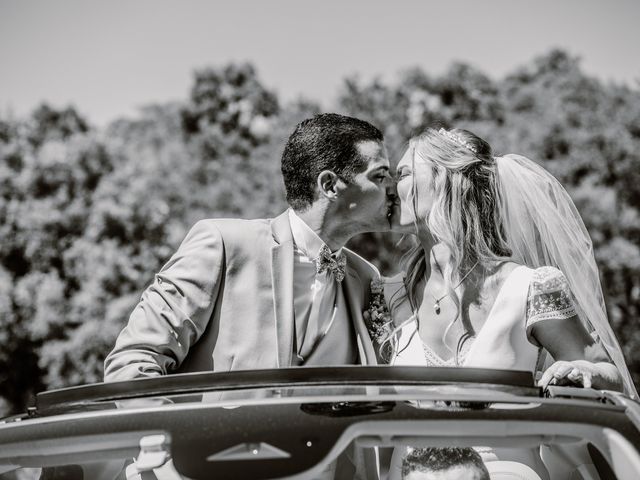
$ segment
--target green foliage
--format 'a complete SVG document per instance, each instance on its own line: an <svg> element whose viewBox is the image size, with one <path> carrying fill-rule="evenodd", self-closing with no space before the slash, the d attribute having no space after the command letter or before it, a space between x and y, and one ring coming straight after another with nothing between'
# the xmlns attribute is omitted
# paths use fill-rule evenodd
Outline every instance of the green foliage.
<svg viewBox="0 0 640 480"><path fill-rule="evenodd" d="M167 261L193 223L204 217L262 217L276 215L286 207L278 162L286 139L298 122L320 111L315 103L303 100L281 106L276 95L263 86L251 65L241 64L196 71L187 101L144 107L135 119L119 119L102 131L94 130L73 107L57 110L44 104L25 120L0 119L0 401L5 410L21 408L37 390L102 380L102 361L154 273ZM603 83L582 73L579 60L562 51L553 51L528 63L499 81L466 64L454 64L442 75L434 76L417 67L403 72L395 83L347 78L341 90L336 110L370 120L385 132L390 157L400 157L410 137L433 125L466 127L490 141L497 153L518 152L540 161L568 187L593 237L612 325L621 341L632 372L640 380L640 211L640 90ZM384 274L398 271L398 236L367 233L352 240L349 245L376 263Z"/></svg>

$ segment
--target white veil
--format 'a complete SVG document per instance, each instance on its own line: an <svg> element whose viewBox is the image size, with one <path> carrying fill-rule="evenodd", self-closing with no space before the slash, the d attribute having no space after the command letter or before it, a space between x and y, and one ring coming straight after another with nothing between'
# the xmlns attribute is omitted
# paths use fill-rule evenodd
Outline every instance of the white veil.
<svg viewBox="0 0 640 480"><path fill-rule="evenodd" d="M526 157L511 154L496 158L498 188L501 196L500 205L506 236L513 253L514 261L535 268L547 265L556 267L565 274L574 296L579 317L592 336L601 343L618 369L623 379L626 394L634 398L638 396L623 356L621 348L608 321L599 275L595 260L592 242L584 224L572 200L559 181L544 169Z"/></svg>

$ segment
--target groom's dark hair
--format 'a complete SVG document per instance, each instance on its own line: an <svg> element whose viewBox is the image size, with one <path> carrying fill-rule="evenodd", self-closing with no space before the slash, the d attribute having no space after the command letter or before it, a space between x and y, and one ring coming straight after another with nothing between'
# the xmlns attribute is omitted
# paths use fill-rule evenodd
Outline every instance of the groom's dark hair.
<svg viewBox="0 0 640 480"><path fill-rule="evenodd" d="M314 116L299 123L289 138L282 154L281 167L286 193L287 202L294 210L301 211L307 209L315 200L316 183L318 175L324 170L330 170L347 181L351 180L355 174L366 169L367 162L361 157L357 148L357 143L365 141L383 141L383 135L379 129L364 120L332 113L326 113Z"/></svg>

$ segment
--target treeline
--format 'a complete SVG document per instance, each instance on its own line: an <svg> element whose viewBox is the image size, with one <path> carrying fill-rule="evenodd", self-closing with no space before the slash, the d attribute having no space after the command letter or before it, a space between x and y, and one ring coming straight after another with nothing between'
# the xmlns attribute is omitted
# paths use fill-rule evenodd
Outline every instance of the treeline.
<svg viewBox="0 0 640 480"><path fill-rule="evenodd" d="M318 104L304 99L284 105L260 80L250 64L231 65L197 71L185 102L148 106L136 118L117 120L104 129L96 129L72 107L60 110L43 104L27 118L0 118L0 414L23 408L33 393L43 389L101 381L103 360L146 285L179 244L189 227L202 217L271 217L286 208L278 161L287 136L299 121L319 112ZM385 132L391 156L400 155L409 137L430 125L466 127L487 139L498 153L518 152L541 162L568 187L595 242L610 318L636 380L640 380L640 104L639 88L603 83L583 73L577 59L562 51L552 51L497 81L466 64L453 64L445 74L435 77L419 67L400 74L396 83L348 78L344 82L333 110L370 120ZM397 237L369 233L354 240L351 246L375 262L387 274L397 267Z"/></svg>

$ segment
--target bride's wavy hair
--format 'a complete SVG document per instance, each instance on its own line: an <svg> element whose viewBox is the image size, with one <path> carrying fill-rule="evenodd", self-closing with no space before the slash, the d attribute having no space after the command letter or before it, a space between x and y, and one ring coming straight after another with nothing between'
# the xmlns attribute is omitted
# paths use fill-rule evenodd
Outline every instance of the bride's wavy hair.
<svg viewBox="0 0 640 480"><path fill-rule="evenodd" d="M409 148L412 152L413 183L407 201L411 201L415 215L420 201L419 190L430 189L433 193L433 203L425 219L415 216L416 228L426 228L436 240L448 247L450 257L443 271L446 291L456 306L456 315L445 331L443 337L460 315L460 301L453 287L476 264L487 265L493 262L508 259L512 253L507 243L499 206L500 202L496 164L489 144L473 133L463 129L443 130L430 129L410 141ZM415 315L419 306L417 302L417 287L427 268L425 252L418 243L403 256L402 266L406 272L405 285L409 301ZM458 355L464 341L475 333L471 325L463 316L464 333L454 351L457 365ZM418 185L415 173L418 168L431 168L432 178L430 185ZM399 346L393 344L398 328L388 338L392 346L391 350L397 351Z"/></svg>

